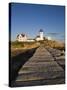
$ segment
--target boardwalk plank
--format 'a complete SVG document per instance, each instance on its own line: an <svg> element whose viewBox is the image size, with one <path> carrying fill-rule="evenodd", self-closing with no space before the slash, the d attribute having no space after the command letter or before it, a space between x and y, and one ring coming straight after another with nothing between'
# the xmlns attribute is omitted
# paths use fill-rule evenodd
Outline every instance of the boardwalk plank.
<svg viewBox="0 0 67 90"><path fill-rule="evenodd" d="M49 81L50 79L63 78L64 76L64 71L62 67L55 61L53 56L51 55L54 54L56 55L54 56L60 55L60 51L58 50L59 51L55 50L54 50L51 48L48 50L43 47L39 47L34 54L21 68L18 73L18 77L16 78L16 82L23 81L38 80L48 80L49 82L47 83L51 82Z"/></svg>

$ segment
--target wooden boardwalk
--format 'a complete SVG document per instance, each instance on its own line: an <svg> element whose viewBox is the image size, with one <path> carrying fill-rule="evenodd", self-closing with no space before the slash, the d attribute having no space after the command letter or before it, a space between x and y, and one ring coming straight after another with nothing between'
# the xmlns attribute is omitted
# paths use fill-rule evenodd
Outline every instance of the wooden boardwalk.
<svg viewBox="0 0 67 90"><path fill-rule="evenodd" d="M39 85L44 84L63 84L65 81L64 76L65 78L65 72L63 67L61 66L65 65L65 60L64 56L65 55L61 56L61 51L50 48L45 48L42 46L38 48L37 48L36 52L34 54L21 68L18 73L18 77L16 79L16 84L20 86L32 85L36 85L34 84L38 85L41 84ZM35 83L32 84L32 82L33 82ZM30 81L31 83L29 83Z"/></svg>

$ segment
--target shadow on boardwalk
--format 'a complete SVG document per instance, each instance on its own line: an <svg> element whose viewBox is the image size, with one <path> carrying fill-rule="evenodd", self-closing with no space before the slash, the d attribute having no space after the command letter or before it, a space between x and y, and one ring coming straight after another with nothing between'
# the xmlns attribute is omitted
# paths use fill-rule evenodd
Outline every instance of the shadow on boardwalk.
<svg viewBox="0 0 67 90"><path fill-rule="evenodd" d="M31 56L32 58L32 56L35 52L37 48L33 48L33 49L28 50L25 52L11 58L10 56L11 60L9 62L9 86L13 86L13 82L14 83L17 76L18 76L18 72L23 65L24 65L26 61L28 61Z"/></svg>

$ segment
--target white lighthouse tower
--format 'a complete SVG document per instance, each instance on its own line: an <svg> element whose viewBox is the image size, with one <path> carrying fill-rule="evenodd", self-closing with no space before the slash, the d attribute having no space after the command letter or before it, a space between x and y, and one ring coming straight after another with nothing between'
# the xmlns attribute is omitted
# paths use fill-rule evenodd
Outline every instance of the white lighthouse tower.
<svg viewBox="0 0 67 90"><path fill-rule="evenodd" d="M40 34L40 40L41 40L45 39L43 37L43 30L41 28L39 32Z"/></svg>

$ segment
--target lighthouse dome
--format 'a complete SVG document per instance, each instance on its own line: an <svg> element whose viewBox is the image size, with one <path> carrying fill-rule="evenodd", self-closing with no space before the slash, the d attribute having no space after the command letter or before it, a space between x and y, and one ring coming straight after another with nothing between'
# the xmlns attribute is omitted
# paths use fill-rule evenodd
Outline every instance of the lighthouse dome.
<svg viewBox="0 0 67 90"><path fill-rule="evenodd" d="M43 32L43 30L41 28L39 32Z"/></svg>

